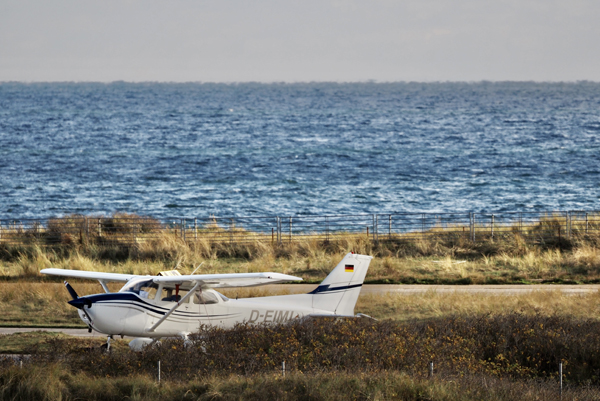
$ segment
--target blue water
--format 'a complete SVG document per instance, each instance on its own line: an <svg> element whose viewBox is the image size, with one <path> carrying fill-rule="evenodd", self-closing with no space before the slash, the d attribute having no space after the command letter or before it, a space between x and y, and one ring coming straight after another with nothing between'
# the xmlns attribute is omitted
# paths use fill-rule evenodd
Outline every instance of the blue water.
<svg viewBox="0 0 600 401"><path fill-rule="evenodd" d="M59 83L40 84L0 83L0 218L40 218L74 213L109 214L117 211L164 217L246 216L316 214L392 213L396 212L600 210L600 83L488 83L261 84Z"/></svg>

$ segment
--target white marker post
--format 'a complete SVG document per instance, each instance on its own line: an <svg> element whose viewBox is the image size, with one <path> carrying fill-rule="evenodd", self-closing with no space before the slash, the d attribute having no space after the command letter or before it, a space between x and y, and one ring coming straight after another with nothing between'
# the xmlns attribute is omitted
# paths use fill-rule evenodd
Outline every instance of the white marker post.
<svg viewBox="0 0 600 401"><path fill-rule="evenodd" d="M562 400L563 386L563 365L561 361L559 364L559 381L560 397Z"/></svg>

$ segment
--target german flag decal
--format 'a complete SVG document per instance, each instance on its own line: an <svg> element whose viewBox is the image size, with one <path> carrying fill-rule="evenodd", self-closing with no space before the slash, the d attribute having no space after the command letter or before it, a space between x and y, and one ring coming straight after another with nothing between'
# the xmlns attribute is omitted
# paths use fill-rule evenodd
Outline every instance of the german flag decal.
<svg viewBox="0 0 600 401"><path fill-rule="evenodd" d="M345 267L345 272L354 272L354 265L350 265L346 264Z"/></svg>

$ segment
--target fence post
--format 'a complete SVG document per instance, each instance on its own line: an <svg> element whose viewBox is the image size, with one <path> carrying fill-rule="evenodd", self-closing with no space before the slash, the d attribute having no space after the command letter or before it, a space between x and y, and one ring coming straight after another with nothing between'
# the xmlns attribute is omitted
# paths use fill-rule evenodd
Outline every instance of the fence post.
<svg viewBox="0 0 600 401"><path fill-rule="evenodd" d="M131 221L130 225L131 227L131 231L132 245L135 244L136 236L136 229L137 223L136 225L137 219L135 218Z"/></svg>
<svg viewBox="0 0 600 401"><path fill-rule="evenodd" d="M391 241L392 222L392 216L390 213L389 218L389 225L388 236Z"/></svg>
<svg viewBox="0 0 600 401"><path fill-rule="evenodd" d="M476 241L475 224L475 214L473 211L472 216L472 237L471 239L474 244Z"/></svg>
<svg viewBox="0 0 600 401"><path fill-rule="evenodd" d="M586 211L585 216L585 231L587 235L588 232L588 214Z"/></svg>
<svg viewBox="0 0 600 401"><path fill-rule="evenodd" d="M569 239L571 239L571 235L572 219L572 212L568 210L567 215L568 226L567 237Z"/></svg>
<svg viewBox="0 0 600 401"><path fill-rule="evenodd" d="M101 219L102 218L98 218L98 237L101 237L102 236Z"/></svg>
<svg viewBox="0 0 600 401"><path fill-rule="evenodd" d="M291 245L292 242L292 217L289 217L289 241Z"/></svg>
<svg viewBox="0 0 600 401"><path fill-rule="evenodd" d="M492 214L491 217L491 237L493 240L494 236L494 214Z"/></svg>
<svg viewBox="0 0 600 401"><path fill-rule="evenodd" d="M473 234L473 221L472 212L469 212L469 238L472 242Z"/></svg>
<svg viewBox="0 0 600 401"><path fill-rule="evenodd" d="M373 240L374 242L378 241L378 216L379 215L375 214L373 216Z"/></svg>
<svg viewBox="0 0 600 401"><path fill-rule="evenodd" d="M197 218L194 218L194 238L196 242L197 240Z"/></svg>
<svg viewBox="0 0 600 401"><path fill-rule="evenodd" d="M326 242L329 242L329 220L327 215L326 218Z"/></svg>
<svg viewBox="0 0 600 401"><path fill-rule="evenodd" d="M429 364L429 372L428 377L433 377L433 361L430 361Z"/></svg>
<svg viewBox="0 0 600 401"><path fill-rule="evenodd" d="M161 363L159 359L158 363L158 367L157 365L158 374L157 376L158 380L158 383L160 383L161 379Z"/></svg>
<svg viewBox="0 0 600 401"><path fill-rule="evenodd" d="M281 245L282 238L281 227L281 219L278 215L276 218L277 232L277 244L280 245Z"/></svg>
<svg viewBox="0 0 600 401"><path fill-rule="evenodd" d="M561 361L559 364L559 385L560 397L562 400L563 386L563 364Z"/></svg>
<svg viewBox="0 0 600 401"><path fill-rule="evenodd" d="M286 369L285 366L285 361L283 361L282 364L282 374L284 378L285 376Z"/></svg>

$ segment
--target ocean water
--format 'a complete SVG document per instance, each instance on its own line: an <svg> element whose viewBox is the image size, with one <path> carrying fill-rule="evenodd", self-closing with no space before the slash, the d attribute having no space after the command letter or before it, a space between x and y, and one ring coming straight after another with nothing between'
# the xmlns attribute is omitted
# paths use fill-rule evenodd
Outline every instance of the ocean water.
<svg viewBox="0 0 600 401"><path fill-rule="evenodd" d="M109 214L117 211L164 217L244 216L418 212L600 210L600 83L399 83L209 84L127 83L0 83L0 218L42 218L73 213Z"/></svg>

